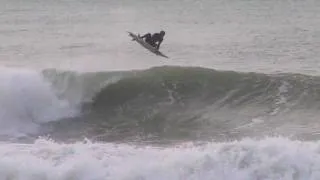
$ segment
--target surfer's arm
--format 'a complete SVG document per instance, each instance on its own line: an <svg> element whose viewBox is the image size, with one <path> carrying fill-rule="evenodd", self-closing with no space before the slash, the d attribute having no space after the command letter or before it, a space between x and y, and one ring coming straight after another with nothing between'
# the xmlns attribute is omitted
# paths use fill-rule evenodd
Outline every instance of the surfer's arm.
<svg viewBox="0 0 320 180"><path fill-rule="evenodd" d="M160 45L161 44L163 40L160 40L156 47L159 51Z"/></svg>

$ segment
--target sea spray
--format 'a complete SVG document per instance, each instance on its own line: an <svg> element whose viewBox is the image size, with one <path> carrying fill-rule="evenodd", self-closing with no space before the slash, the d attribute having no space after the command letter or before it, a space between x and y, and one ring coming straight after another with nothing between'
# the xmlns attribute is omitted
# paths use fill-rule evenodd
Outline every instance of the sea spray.
<svg viewBox="0 0 320 180"><path fill-rule="evenodd" d="M76 108L71 106L67 101L58 98L51 87L51 84L43 79L41 74L37 73L39 72L17 69L1 68L0 79L0 127L2 135L7 135L18 136L36 132L39 125L52 121L58 120L62 118L75 116L78 112Z"/></svg>

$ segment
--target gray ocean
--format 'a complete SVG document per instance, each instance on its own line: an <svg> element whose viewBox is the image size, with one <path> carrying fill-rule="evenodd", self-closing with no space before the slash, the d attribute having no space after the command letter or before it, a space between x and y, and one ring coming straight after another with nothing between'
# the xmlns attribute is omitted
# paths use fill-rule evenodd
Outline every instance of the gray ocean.
<svg viewBox="0 0 320 180"><path fill-rule="evenodd" d="M0 180L316 180L320 179L320 60L320 1L312 0L110 0L0 0ZM165 30L166 34L160 49L169 59L157 56L142 47L128 36L128 31L139 34L153 33Z"/></svg>

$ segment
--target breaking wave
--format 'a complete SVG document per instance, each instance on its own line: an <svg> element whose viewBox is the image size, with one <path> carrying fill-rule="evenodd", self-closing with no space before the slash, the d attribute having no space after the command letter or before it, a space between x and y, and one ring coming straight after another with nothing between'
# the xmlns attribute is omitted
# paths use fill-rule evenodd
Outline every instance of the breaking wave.
<svg viewBox="0 0 320 180"><path fill-rule="evenodd" d="M61 89L60 94L71 101L81 102L84 113L78 121L73 121L75 136L79 136L78 127L86 127L82 134L106 140L140 139L142 137L172 140L173 139L204 139L208 138L221 139L232 139L253 136L277 135L282 134L308 136L311 128L312 135L317 133L316 122L317 110L320 104L318 101L320 84L319 77L308 76L299 74L275 74L247 73L227 71L219 71L197 67L183 67L165 66L143 70L116 72L81 73L69 72L61 72L54 70L47 70L43 73L53 82L55 88ZM61 123L60 129L65 124Z"/></svg>
<svg viewBox="0 0 320 180"><path fill-rule="evenodd" d="M61 71L54 69L49 69L37 72L23 70L3 69L1 79L0 117L1 125L1 136L8 136L21 137L30 135L48 135L65 139L82 138L87 137L95 139L110 141L142 141L149 140L154 141L161 140L168 141L216 139L225 140L239 139L245 137L257 137L269 135L281 135L308 138L315 138L320 134L317 120L319 115L320 81L319 77L296 74L270 74L221 71L197 67L186 67L164 66L143 70L108 72L83 72Z"/></svg>

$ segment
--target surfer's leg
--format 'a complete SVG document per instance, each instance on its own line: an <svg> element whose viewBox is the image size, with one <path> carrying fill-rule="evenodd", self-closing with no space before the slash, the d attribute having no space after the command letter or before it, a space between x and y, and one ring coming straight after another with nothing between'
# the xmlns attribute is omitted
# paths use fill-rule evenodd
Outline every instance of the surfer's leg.
<svg viewBox="0 0 320 180"><path fill-rule="evenodd" d="M144 36L147 38L151 38L151 35L152 34L148 33Z"/></svg>
<svg viewBox="0 0 320 180"><path fill-rule="evenodd" d="M151 34L149 33L144 36L145 37L145 41L149 43L150 42L152 38L151 39Z"/></svg>
<svg viewBox="0 0 320 180"><path fill-rule="evenodd" d="M145 39L146 37L145 42L146 42L152 46L155 47L155 44L150 33L149 33L145 35Z"/></svg>
<svg viewBox="0 0 320 180"><path fill-rule="evenodd" d="M156 44L152 41L148 43L150 44L150 45L154 47L156 47Z"/></svg>
<svg viewBox="0 0 320 180"><path fill-rule="evenodd" d="M146 39L151 37L151 35L152 34L148 33L142 36L139 35L137 36L143 39L146 38Z"/></svg>

